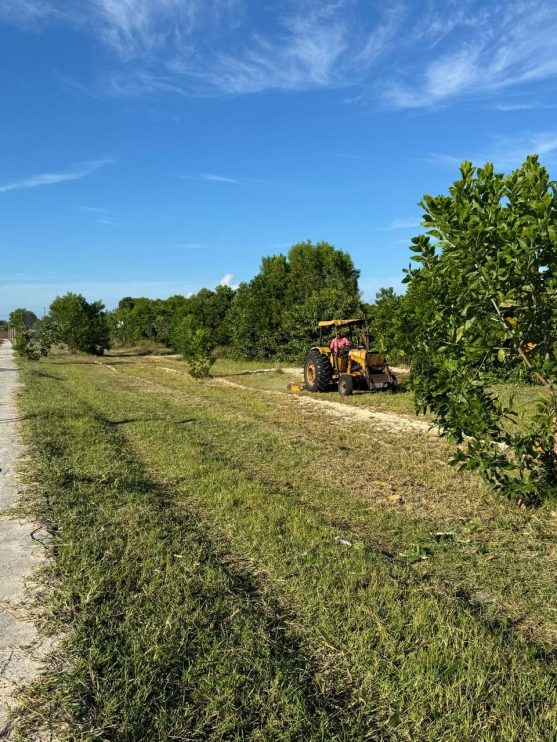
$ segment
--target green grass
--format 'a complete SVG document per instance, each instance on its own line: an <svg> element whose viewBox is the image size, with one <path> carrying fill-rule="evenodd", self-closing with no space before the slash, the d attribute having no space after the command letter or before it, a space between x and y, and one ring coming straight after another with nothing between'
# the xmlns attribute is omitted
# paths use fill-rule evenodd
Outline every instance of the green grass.
<svg viewBox="0 0 557 742"><path fill-rule="evenodd" d="M28 694L21 719L23 738L32 739L38 727L51 726L61 739L448 740L546 740L557 736L555 589L557 529L550 505L539 511L512 510L493 499L476 477L460 475L445 465L451 450L432 435L398 435L368 426L351 425L298 405L297 398L223 386L219 381L193 382L170 360L126 357L108 359L111 369L85 359L57 358L25 367L24 411L26 436L32 447L30 469L42 514L51 523L56 560L50 576L51 622L65 634L62 665L55 664Z"/></svg>

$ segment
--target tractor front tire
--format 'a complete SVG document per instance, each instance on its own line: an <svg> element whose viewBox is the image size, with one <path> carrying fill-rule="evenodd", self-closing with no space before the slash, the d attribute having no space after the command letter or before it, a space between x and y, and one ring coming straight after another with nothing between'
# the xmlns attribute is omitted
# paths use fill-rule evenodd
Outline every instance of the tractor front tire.
<svg viewBox="0 0 557 742"><path fill-rule="evenodd" d="M332 378L332 367L328 357L317 349L312 349L306 356L304 364L304 372L305 388L311 392L325 392L331 384Z"/></svg>
<svg viewBox="0 0 557 742"><path fill-rule="evenodd" d="M349 374L342 374L339 379L338 384L338 391L341 396L349 396L353 394L354 382L353 377Z"/></svg>

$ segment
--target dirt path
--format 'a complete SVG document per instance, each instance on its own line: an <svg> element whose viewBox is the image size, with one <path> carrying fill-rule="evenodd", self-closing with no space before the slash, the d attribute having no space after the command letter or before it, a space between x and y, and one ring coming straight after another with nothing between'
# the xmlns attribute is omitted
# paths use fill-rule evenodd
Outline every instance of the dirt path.
<svg viewBox="0 0 557 742"><path fill-rule="evenodd" d="M20 488L13 468L23 451L17 428L18 415L15 398L18 383L18 374L10 341L4 341L0 347L0 576L0 739L11 739L7 715L17 686L32 679L39 666L40 644L35 626L28 617L25 581L33 569L44 557L44 548L31 537L37 528L37 524L10 515L10 510L17 506Z"/></svg>
<svg viewBox="0 0 557 742"><path fill-rule="evenodd" d="M340 402L335 402L313 398L308 396L289 395L276 391L255 389L223 378L213 378L212 383L238 388L266 395L278 395L285 400L306 409L313 409L318 408L326 414L344 419L348 418L363 422L372 422L383 429L398 433L418 432L438 434L438 430L428 422L397 414L377 411L354 406Z"/></svg>
<svg viewBox="0 0 557 742"><path fill-rule="evenodd" d="M231 387L250 391L259 394L274 396L279 396L287 404L294 404L307 410L318 409L328 415L345 419L349 418L361 422L369 422L387 431L398 433L422 433L438 435L438 428L429 422L398 414L378 411L354 406L340 402L317 399L307 396L290 395L275 390L258 389L221 377L213 377L208 383ZM182 374L180 370L162 366L156 367L167 373ZM289 368L283 368L282 371L286 373L302 373L303 369ZM259 369L248 373L265 373L277 369ZM118 371L115 367L103 362L96 362L114 371ZM154 382L135 376L146 383L152 384Z"/></svg>

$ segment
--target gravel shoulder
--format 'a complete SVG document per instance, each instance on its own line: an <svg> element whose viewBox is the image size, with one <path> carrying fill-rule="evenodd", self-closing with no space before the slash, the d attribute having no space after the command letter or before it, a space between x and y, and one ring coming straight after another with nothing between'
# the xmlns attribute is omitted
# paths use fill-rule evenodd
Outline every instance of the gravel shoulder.
<svg viewBox="0 0 557 742"><path fill-rule="evenodd" d="M0 346L0 574L2 578L0 582L0 739L11 739L8 715L18 686L32 680L40 666L40 656L45 650L40 641L35 626L29 616L30 598L27 589L27 582L32 572L44 558L44 550L38 541L34 540L33 535L37 536L37 524L23 519L10 512L17 507L21 488L18 482L15 467L24 450L18 431L18 413L16 403L16 392L19 385L18 374L11 343L5 340Z"/></svg>

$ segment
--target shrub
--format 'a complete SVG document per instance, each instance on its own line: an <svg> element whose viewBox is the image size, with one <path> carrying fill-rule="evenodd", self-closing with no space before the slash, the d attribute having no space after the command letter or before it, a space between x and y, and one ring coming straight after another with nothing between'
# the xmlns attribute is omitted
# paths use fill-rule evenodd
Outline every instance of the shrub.
<svg viewBox="0 0 557 742"><path fill-rule="evenodd" d="M180 320L175 326L172 339L174 347L188 363L190 375L195 378L203 378L209 376L210 370L216 359L210 354L214 347L214 342L209 332L197 326L193 317L188 315Z"/></svg>
<svg viewBox="0 0 557 742"><path fill-rule="evenodd" d="M407 310L411 311L414 336L413 381L419 411L433 411L444 434L462 444L454 460L459 466L478 471L497 490L509 498L534 504L557 492L557 258L557 192L545 169L533 155L516 171L507 176L495 173L491 164L477 169L467 162L461 165L461 178L452 185L449 196L423 197L425 234L411 240L417 266L408 270ZM505 406L490 389L493 369L506 367L519 364L542 388L537 414L525 430L513 424L515 413L511 404Z"/></svg>
<svg viewBox="0 0 557 742"><path fill-rule="evenodd" d="M103 304L99 301L90 303L81 295L69 293L61 297L57 297L51 304L48 315L42 323L41 331L50 337L51 342L65 344L71 352L80 352L95 355L102 355L106 349L110 348L109 327Z"/></svg>

